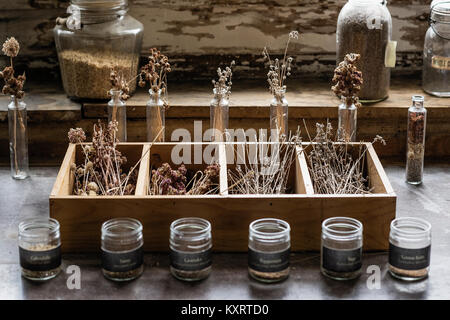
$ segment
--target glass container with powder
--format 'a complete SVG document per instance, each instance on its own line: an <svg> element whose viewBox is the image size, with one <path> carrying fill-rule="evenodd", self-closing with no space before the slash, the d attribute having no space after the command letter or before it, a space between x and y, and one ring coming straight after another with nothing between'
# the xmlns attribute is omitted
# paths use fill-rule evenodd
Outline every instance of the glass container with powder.
<svg viewBox="0 0 450 320"><path fill-rule="evenodd" d="M349 280L359 277L361 273L362 263L363 227L361 222L355 219L346 217L335 217L324 220L322 224L321 267L321 273L330 278L337 280Z"/></svg>
<svg viewBox="0 0 450 320"><path fill-rule="evenodd" d="M128 81L134 79L137 74L143 35L143 25L127 14L128 6L128 0L72 0L69 9L71 15L66 19L58 19L58 23L54 30L54 35L60 66L63 85L67 95L71 98L78 99L109 99L110 79L110 73L113 68ZM136 81L130 81L130 93L136 89Z"/></svg>
<svg viewBox="0 0 450 320"><path fill-rule="evenodd" d="M268 283L281 281L285 279L289 276L290 268L290 225L283 220L270 218L264 218L252 222L249 227L248 256L248 268L250 276L256 280Z"/></svg>
<svg viewBox="0 0 450 320"><path fill-rule="evenodd" d="M23 277L31 280L40 281L48 280L57 276L60 272L61 261L60 240L60 227L57 220L51 218L47 219L29 219L22 221L19 225L19 249L20 263Z"/></svg>

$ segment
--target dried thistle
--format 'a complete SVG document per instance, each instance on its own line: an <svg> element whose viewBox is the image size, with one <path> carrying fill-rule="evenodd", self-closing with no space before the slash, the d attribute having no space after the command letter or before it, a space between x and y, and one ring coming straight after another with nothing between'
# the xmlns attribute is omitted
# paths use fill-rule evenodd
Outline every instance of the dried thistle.
<svg viewBox="0 0 450 320"><path fill-rule="evenodd" d="M231 93L232 79L232 68L235 64L235 63L234 59L230 64L230 66L225 68L223 71L219 66L218 70L217 68L218 80L212 80L212 83L216 92L220 97L225 96L228 100Z"/></svg>
<svg viewBox="0 0 450 320"><path fill-rule="evenodd" d="M111 89L117 91L121 91L121 99L126 100L130 98L130 89L129 84L136 79L132 79L132 80L127 82L122 73L118 73L120 72L115 69L112 69L110 75Z"/></svg>
<svg viewBox="0 0 450 320"><path fill-rule="evenodd" d="M269 87L270 92L279 100L281 100L282 94L286 91L286 87L285 82L287 77L291 75L291 66L294 58L286 56L291 39L299 39L299 31L291 31L288 36L283 58L281 61L277 58L275 60L271 60L267 47L264 47L262 54L263 54L264 59L268 61L269 65L268 79Z"/></svg>
<svg viewBox="0 0 450 320"><path fill-rule="evenodd" d="M336 85L332 86L332 91L345 102L347 106L351 106L353 104L357 107L361 107L361 103L359 101L358 94L361 89L361 85L363 84L362 72L357 69L356 64L360 58L359 54L350 53L346 55L344 59L336 68L334 72L334 76L332 82Z"/></svg>

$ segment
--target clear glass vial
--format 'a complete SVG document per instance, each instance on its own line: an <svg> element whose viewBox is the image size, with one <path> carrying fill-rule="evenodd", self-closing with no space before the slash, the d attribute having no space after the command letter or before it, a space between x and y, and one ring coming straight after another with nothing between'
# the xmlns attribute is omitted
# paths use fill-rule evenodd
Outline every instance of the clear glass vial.
<svg viewBox="0 0 450 320"><path fill-rule="evenodd" d="M111 280L118 281L127 281L132 280L138 277L142 274L144 268L143 257L143 229L142 225L138 220L131 218L116 218L104 222L101 228L101 242L102 264L102 270L105 277Z"/></svg>
<svg viewBox="0 0 450 320"><path fill-rule="evenodd" d="M60 232L60 227L57 220L50 218L34 218L21 221L18 228L19 252L22 276L28 279L38 281L43 281L54 278L59 274L61 269Z"/></svg>
<svg viewBox="0 0 450 320"><path fill-rule="evenodd" d="M228 128L229 122L229 105L228 94L225 89L220 92L215 88L213 90L214 96L210 104L210 128L213 129L212 138L213 136L213 141L224 141L224 134Z"/></svg>
<svg viewBox="0 0 450 320"><path fill-rule="evenodd" d="M425 37L423 56L423 88L426 93L440 97L450 97L450 1L444 1L435 1L431 4L430 25Z"/></svg>
<svg viewBox="0 0 450 320"><path fill-rule="evenodd" d="M356 65L362 72L364 79L359 96L361 102L376 102L387 98L389 94L391 66L387 61L391 59L390 55L395 56L395 50L390 50L393 46L390 45L392 32L392 19L389 11L386 5L387 1L377 0L348 0L340 12L338 19L336 36L337 46L337 64L344 60L345 55L351 53L361 54L361 58Z"/></svg>
<svg viewBox="0 0 450 320"><path fill-rule="evenodd" d="M356 219L345 217L332 217L323 221L322 225L321 248L321 271L323 275L336 280L347 280L354 279L360 276L362 265L363 227L362 223Z"/></svg>
<svg viewBox="0 0 450 320"><path fill-rule="evenodd" d="M12 178L20 180L27 178L29 169L28 146L27 114L26 104L21 100L12 95L11 97L11 101L8 106L8 115L9 137L10 158L11 168L11 174Z"/></svg>
<svg viewBox="0 0 450 320"><path fill-rule="evenodd" d="M275 133L279 133L279 135L283 135L288 136L288 102L285 97L285 88L278 95L274 95L271 101L270 106L270 123L271 135L275 135Z"/></svg>
<svg viewBox="0 0 450 320"><path fill-rule="evenodd" d="M170 270L172 275L180 280L189 281L198 281L207 278L211 272L212 260L212 242L211 225L209 221L201 218L190 217L188 218L183 218L173 221L170 227L170 237L169 241L170 249Z"/></svg>
<svg viewBox="0 0 450 320"><path fill-rule="evenodd" d="M427 111L424 107L424 97L418 95L412 97L412 105L408 110L407 139L407 148L406 171L406 181L410 184L416 185L422 183L423 177L424 158L425 150L425 139L426 125Z"/></svg>
<svg viewBox="0 0 450 320"><path fill-rule="evenodd" d="M357 107L352 103L349 107L344 101L339 105L338 110L338 139L343 141L352 142L356 141L357 117Z"/></svg>
<svg viewBox="0 0 450 320"><path fill-rule="evenodd" d="M290 225L283 220L271 218L263 218L252 222L249 227L248 256L248 267L249 275L257 281L269 283L281 281L285 279L289 276L290 268Z"/></svg>
<svg viewBox="0 0 450 320"><path fill-rule="evenodd" d="M110 90L111 99L108 103L108 123L112 121L117 121L117 127L116 138L121 142L127 142L127 122L126 107L126 103L121 99L122 91L120 90Z"/></svg>
<svg viewBox="0 0 450 320"><path fill-rule="evenodd" d="M127 14L128 0L71 0L68 11L71 15L66 19L58 19L54 32L55 42L59 60L63 85L66 93L70 98L81 99L102 99L107 100L110 87L110 72L113 67L129 81L137 76L144 29L141 23ZM131 81L130 86L130 92L134 91L136 87L136 81Z"/></svg>
<svg viewBox="0 0 450 320"><path fill-rule="evenodd" d="M151 89L149 90L150 98L147 103L146 108L147 142L165 142L165 106L163 101L161 97L162 90L160 89L156 92Z"/></svg>
<svg viewBox="0 0 450 320"><path fill-rule="evenodd" d="M396 219L391 222L391 226L389 240L390 245L389 252L389 273L396 278L409 281L419 280L427 277L429 272L430 264L431 242L431 224L421 218L404 217Z"/></svg>

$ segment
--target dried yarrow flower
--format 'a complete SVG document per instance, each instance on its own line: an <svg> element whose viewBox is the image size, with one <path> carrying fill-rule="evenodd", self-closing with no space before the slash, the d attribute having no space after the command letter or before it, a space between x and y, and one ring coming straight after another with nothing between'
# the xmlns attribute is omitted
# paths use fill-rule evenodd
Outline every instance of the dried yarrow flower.
<svg viewBox="0 0 450 320"><path fill-rule="evenodd" d="M77 128L75 129L71 128L68 133L68 136L70 143L76 144L77 143L81 143L85 141L86 140L86 136L84 130L81 128Z"/></svg>
<svg viewBox="0 0 450 320"><path fill-rule="evenodd" d="M13 37L9 38L7 38L7 39L4 43L2 49L3 53L7 56L13 58L17 56L19 52L20 48L19 42Z"/></svg>
<svg viewBox="0 0 450 320"><path fill-rule="evenodd" d="M212 83L216 91L219 96L225 96L227 99L231 93L232 79L232 68L235 64L235 63L234 59L230 64L230 66L225 68L223 71L220 67L217 69L218 78L219 77L217 81L212 79Z"/></svg>
<svg viewBox="0 0 450 320"><path fill-rule="evenodd" d="M350 53L346 55L344 59L336 68L334 72L334 76L332 82L336 85L332 86L332 91L345 102L347 106L351 106L353 103L356 107L360 107L361 105L359 101L358 94L361 89L361 85L363 84L362 72L357 69L356 64L360 58L359 54Z"/></svg>

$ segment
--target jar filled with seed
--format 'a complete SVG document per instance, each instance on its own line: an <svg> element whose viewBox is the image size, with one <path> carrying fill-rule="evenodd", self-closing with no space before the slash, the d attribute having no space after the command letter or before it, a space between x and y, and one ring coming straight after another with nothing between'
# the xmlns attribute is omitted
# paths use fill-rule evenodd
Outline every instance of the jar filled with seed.
<svg viewBox="0 0 450 320"><path fill-rule="evenodd" d="M248 268L250 276L256 280L268 283L281 281L285 279L289 276L290 268L290 225L283 220L270 218L264 218L252 222L249 227L248 256Z"/></svg>
<svg viewBox="0 0 450 320"><path fill-rule="evenodd" d="M113 68L130 84L130 92L134 91L136 87L135 79L137 75L144 28L141 23L127 14L128 0L71 0L68 10L69 16L63 19L58 17L54 33L55 42L59 60L63 85L66 93L72 99L109 99L109 90L111 89L110 74Z"/></svg>
<svg viewBox="0 0 450 320"><path fill-rule="evenodd" d="M35 218L22 221L19 225L19 249L20 263L23 277L32 280L41 281L48 280L57 276L60 272L61 261L60 240L60 227L57 220L50 218Z"/></svg>
<svg viewBox="0 0 450 320"><path fill-rule="evenodd" d="M102 270L105 277L111 280L118 281L127 281L132 280L140 276L143 272L144 267L143 258L143 229L142 225L138 220L130 218L116 218L106 221L102 226L101 233Z"/></svg>
<svg viewBox="0 0 450 320"><path fill-rule="evenodd" d="M212 255L211 251L212 247L211 225L209 221L201 218L192 217L175 220L170 227L170 237L169 241L170 249L170 270L173 276L184 281L198 281L206 278L211 274L212 259Z"/></svg>
<svg viewBox="0 0 450 320"><path fill-rule="evenodd" d="M419 280L427 277L429 272L430 265L431 243L431 224L421 218L404 217L395 219L391 223L389 242L389 271L391 275L397 278L408 281Z"/></svg>

